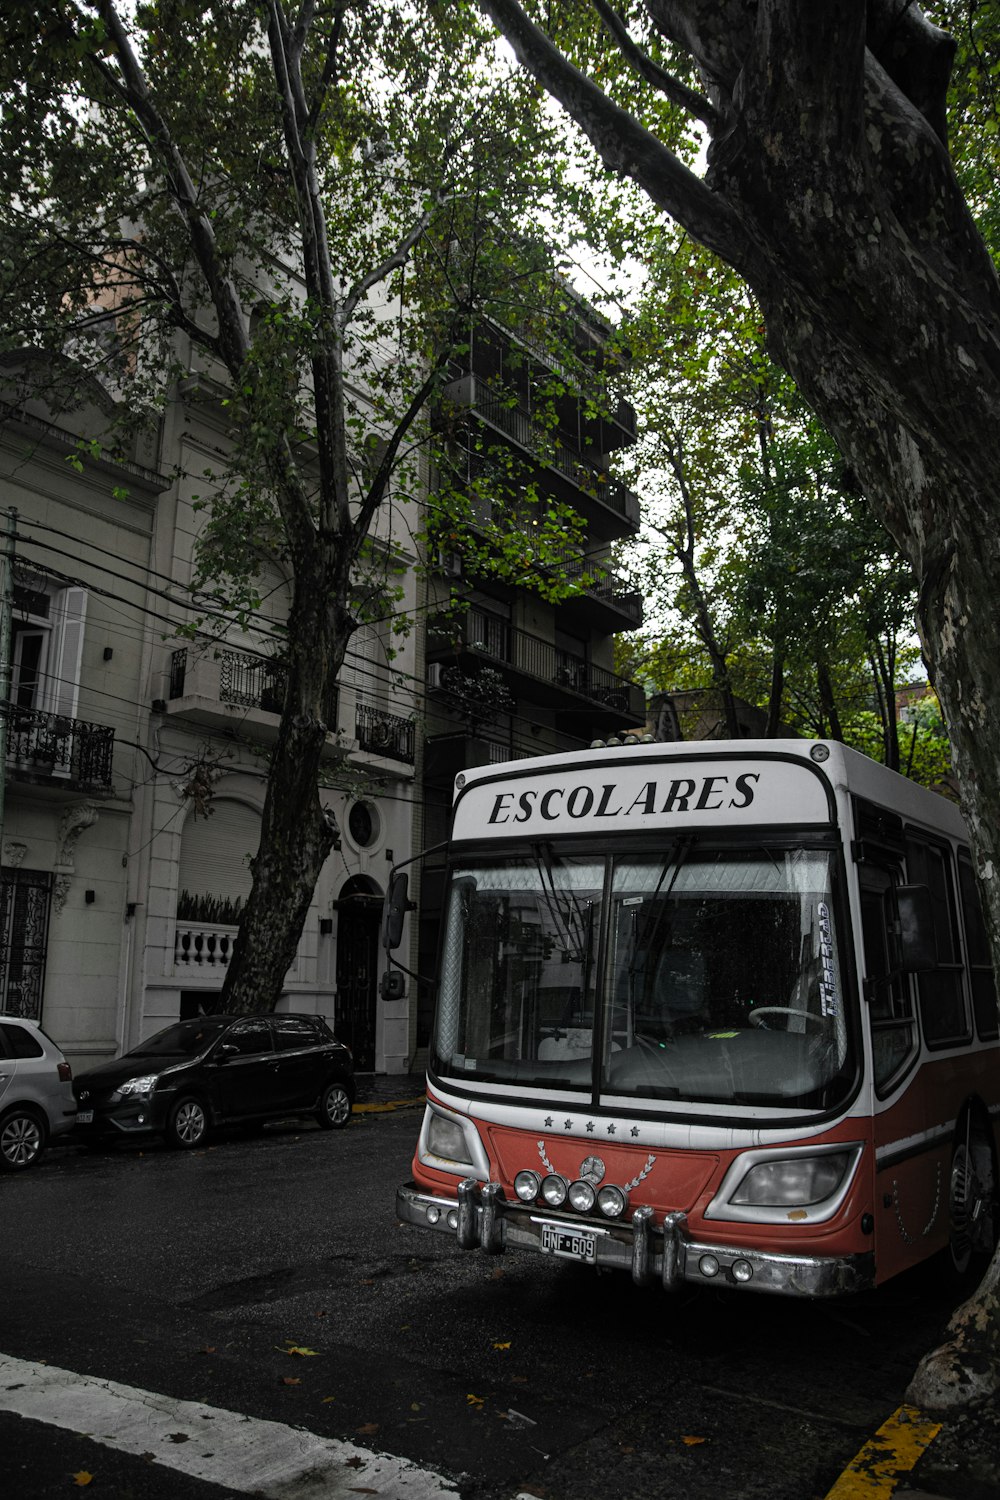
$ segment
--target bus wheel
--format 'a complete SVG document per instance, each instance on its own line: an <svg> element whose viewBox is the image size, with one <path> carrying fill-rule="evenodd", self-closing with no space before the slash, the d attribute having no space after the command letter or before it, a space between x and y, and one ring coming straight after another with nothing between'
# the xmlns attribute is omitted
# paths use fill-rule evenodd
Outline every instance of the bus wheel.
<svg viewBox="0 0 1000 1500"><path fill-rule="evenodd" d="M997 1188L995 1167L990 1142L976 1121L967 1116L962 1125L953 1152L949 1184L949 1256L952 1269L959 1278L984 1267L995 1247L997 1224Z"/></svg>

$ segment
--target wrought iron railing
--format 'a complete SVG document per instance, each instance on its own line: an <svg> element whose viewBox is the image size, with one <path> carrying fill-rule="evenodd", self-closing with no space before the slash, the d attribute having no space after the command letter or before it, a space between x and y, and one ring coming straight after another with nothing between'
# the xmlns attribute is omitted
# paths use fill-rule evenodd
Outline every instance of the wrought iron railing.
<svg viewBox="0 0 1000 1500"><path fill-rule="evenodd" d="M267 712L281 714L284 698L286 672L283 664L243 653L227 650L220 654L220 701L247 707L257 707Z"/></svg>
<svg viewBox="0 0 1000 1500"><path fill-rule="evenodd" d="M0 708L6 714L7 726L6 758L9 765L29 771L33 774L71 781L81 785L110 789L112 785L114 738L113 728L7 703Z"/></svg>
<svg viewBox="0 0 1000 1500"><path fill-rule="evenodd" d="M638 523L639 510L637 498L624 484L607 476L585 460L581 454L540 429L530 413L509 401L483 378L472 375L446 388L445 393L458 403L470 405L487 421L543 464L559 472L579 490L631 521ZM463 389L468 392L463 401Z"/></svg>
<svg viewBox="0 0 1000 1500"><path fill-rule="evenodd" d="M356 733L359 749L413 764L415 757L415 727L412 719L406 719L360 702L356 710Z"/></svg>
<svg viewBox="0 0 1000 1500"><path fill-rule="evenodd" d="M286 670L282 664L247 653L224 650L218 653L219 673L219 698L221 702L278 714L282 711ZM172 651L168 692L171 700L182 698L187 690L189 664L187 647Z"/></svg>
<svg viewBox="0 0 1000 1500"><path fill-rule="evenodd" d="M615 710L635 715L643 712L642 691L637 685L552 643L518 629L499 617L478 609L470 609L465 617L464 638L467 647L539 680L553 683Z"/></svg>

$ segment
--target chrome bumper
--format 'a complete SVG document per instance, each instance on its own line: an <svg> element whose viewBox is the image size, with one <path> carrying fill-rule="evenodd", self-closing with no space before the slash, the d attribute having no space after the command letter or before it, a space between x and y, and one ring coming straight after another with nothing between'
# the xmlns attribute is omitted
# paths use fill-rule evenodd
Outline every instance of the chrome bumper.
<svg viewBox="0 0 1000 1500"><path fill-rule="evenodd" d="M456 1197L426 1194L410 1182L397 1189L396 1214L402 1222L451 1234L462 1249L480 1249L492 1255L514 1247L551 1255L543 1246L543 1226L595 1237L595 1265L629 1271L637 1285L661 1284L668 1291L684 1282L719 1285L814 1298L837 1296L874 1287L874 1256L870 1252L844 1257L815 1257L775 1254L692 1240L687 1233L686 1215L677 1211L666 1215L662 1227L652 1226L653 1210L644 1206L634 1209L630 1221L603 1223L506 1200L500 1184L466 1179L459 1183Z"/></svg>

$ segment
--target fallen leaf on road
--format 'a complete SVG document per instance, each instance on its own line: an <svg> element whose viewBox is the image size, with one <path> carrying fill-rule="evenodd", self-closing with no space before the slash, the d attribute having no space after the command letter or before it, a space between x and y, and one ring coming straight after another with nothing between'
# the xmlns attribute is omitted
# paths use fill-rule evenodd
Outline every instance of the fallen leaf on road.
<svg viewBox="0 0 1000 1500"><path fill-rule="evenodd" d="M421 1410L421 1403L417 1402L412 1402L410 1409L415 1412Z"/></svg>
<svg viewBox="0 0 1000 1500"><path fill-rule="evenodd" d="M94 1477L89 1471L80 1471L73 1475L74 1482L77 1486L82 1487L89 1485L92 1481Z"/></svg>
<svg viewBox="0 0 1000 1500"><path fill-rule="evenodd" d="M380 1424L376 1422L368 1422L356 1429L358 1435L373 1436L378 1432Z"/></svg>
<svg viewBox="0 0 1000 1500"><path fill-rule="evenodd" d="M469 1406L476 1407L484 1405L485 1398L476 1395L468 1392L466 1399Z"/></svg>
<svg viewBox="0 0 1000 1500"><path fill-rule="evenodd" d="M205 1354L212 1354L217 1352L217 1346L202 1346L198 1352Z"/></svg>
<svg viewBox="0 0 1000 1500"><path fill-rule="evenodd" d="M173 1433L169 1435L169 1440L176 1444L184 1443L190 1440L190 1436L185 1433Z"/></svg>
<svg viewBox="0 0 1000 1500"><path fill-rule="evenodd" d="M708 1439L698 1436L683 1436L681 1440L685 1445L694 1446L705 1443Z"/></svg>
<svg viewBox="0 0 1000 1500"><path fill-rule="evenodd" d="M334 1402L337 1399L333 1396L328 1396L323 1398L322 1399L322 1404L326 1404Z"/></svg>
<svg viewBox="0 0 1000 1500"><path fill-rule="evenodd" d="M289 1386L296 1386L301 1384L301 1377L296 1377L286 1376L282 1378L282 1383Z"/></svg>
<svg viewBox="0 0 1000 1500"><path fill-rule="evenodd" d="M494 1342L493 1348L497 1350L510 1350L513 1341L506 1341L504 1342Z"/></svg>
<svg viewBox="0 0 1000 1500"><path fill-rule="evenodd" d="M296 1356L311 1357L318 1357L319 1352L303 1346L299 1346L292 1344L285 1348L280 1348L280 1346L274 1346L281 1352Z"/></svg>
<svg viewBox="0 0 1000 1500"><path fill-rule="evenodd" d="M345 1465L359 1470L363 1465L363 1461L362 1457L358 1455L354 1455L345 1460Z"/></svg>

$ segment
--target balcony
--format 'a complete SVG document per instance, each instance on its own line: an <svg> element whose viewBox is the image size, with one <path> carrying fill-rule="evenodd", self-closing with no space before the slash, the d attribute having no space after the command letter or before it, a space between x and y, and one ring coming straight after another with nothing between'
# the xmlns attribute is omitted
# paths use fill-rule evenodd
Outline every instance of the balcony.
<svg viewBox="0 0 1000 1500"><path fill-rule="evenodd" d="M234 925L177 920L174 939L174 973L184 977L184 983L188 984L194 979L205 980L208 987L220 985L231 958L238 928ZM286 976L286 982L301 978L300 958L297 954Z"/></svg>
<svg viewBox="0 0 1000 1500"><path fill-rule="evenodd" d="M582 580L582 591L561 602L559 606L567 620L577 617L590 628L609 633L635 629L642 625L644 614L644 599L640 592L629 589L623 580L610 568L603 564L578 557L568 557L552 570L568 581Z"/></svg>
<svg viewBox="0 0 1000 1500"><path fill-rule="evenodd" d="M592 532L604 541L638 533L640 517L638 497L623 484L602 472L554 434L543 431L529 412L509 401L500 391L478 375L467 373L444 388L443 396L454 405L470 409L485 423L517 446L550 476L554 476L553 492L581 513Z"/></svg>
<svg viewBox="0 0 1000 1500"><path fill-rule="evenodd" d="M356 710L355 732L359 750L414 765L415 757L415 727L413 719L406 719L363 703L358 703Z"/></svg>
<svg viewBox="0 0 1000 1500"><path fill-rule="evenodd" d="M643 724L645 719L645 696L641 687L562 648L510 625L502 618L477 609L470 609L462 621L430 633L427 655L431 663L430 689L448 686L444 677L449 662L460 666L486 662L504 667L513 691L527 699L555 706L558 729L581 733L584 719L596 729L624 723Z"/></svg>
<svg viewBox="0 0 1000 1500"><path fill-rule="evenodd" d="M273 743L277 737L284 696L285 670L281 663L244 652L221 648L211 654L182 647L171 652L167 700L158 700L167 715L199 724L214 730L240 730L264 743ZM340 745L332 734L327 736L327 754L345 753L351 745Z"/></svg>
<svg viewBox="0 0 1000 1500"><path fill-rule="evenodd" d="M72 789L112 790L114 729L8 703L4 706L7 718L6 764L10 775L17 780L53 784L63 784Z"/></svg>

